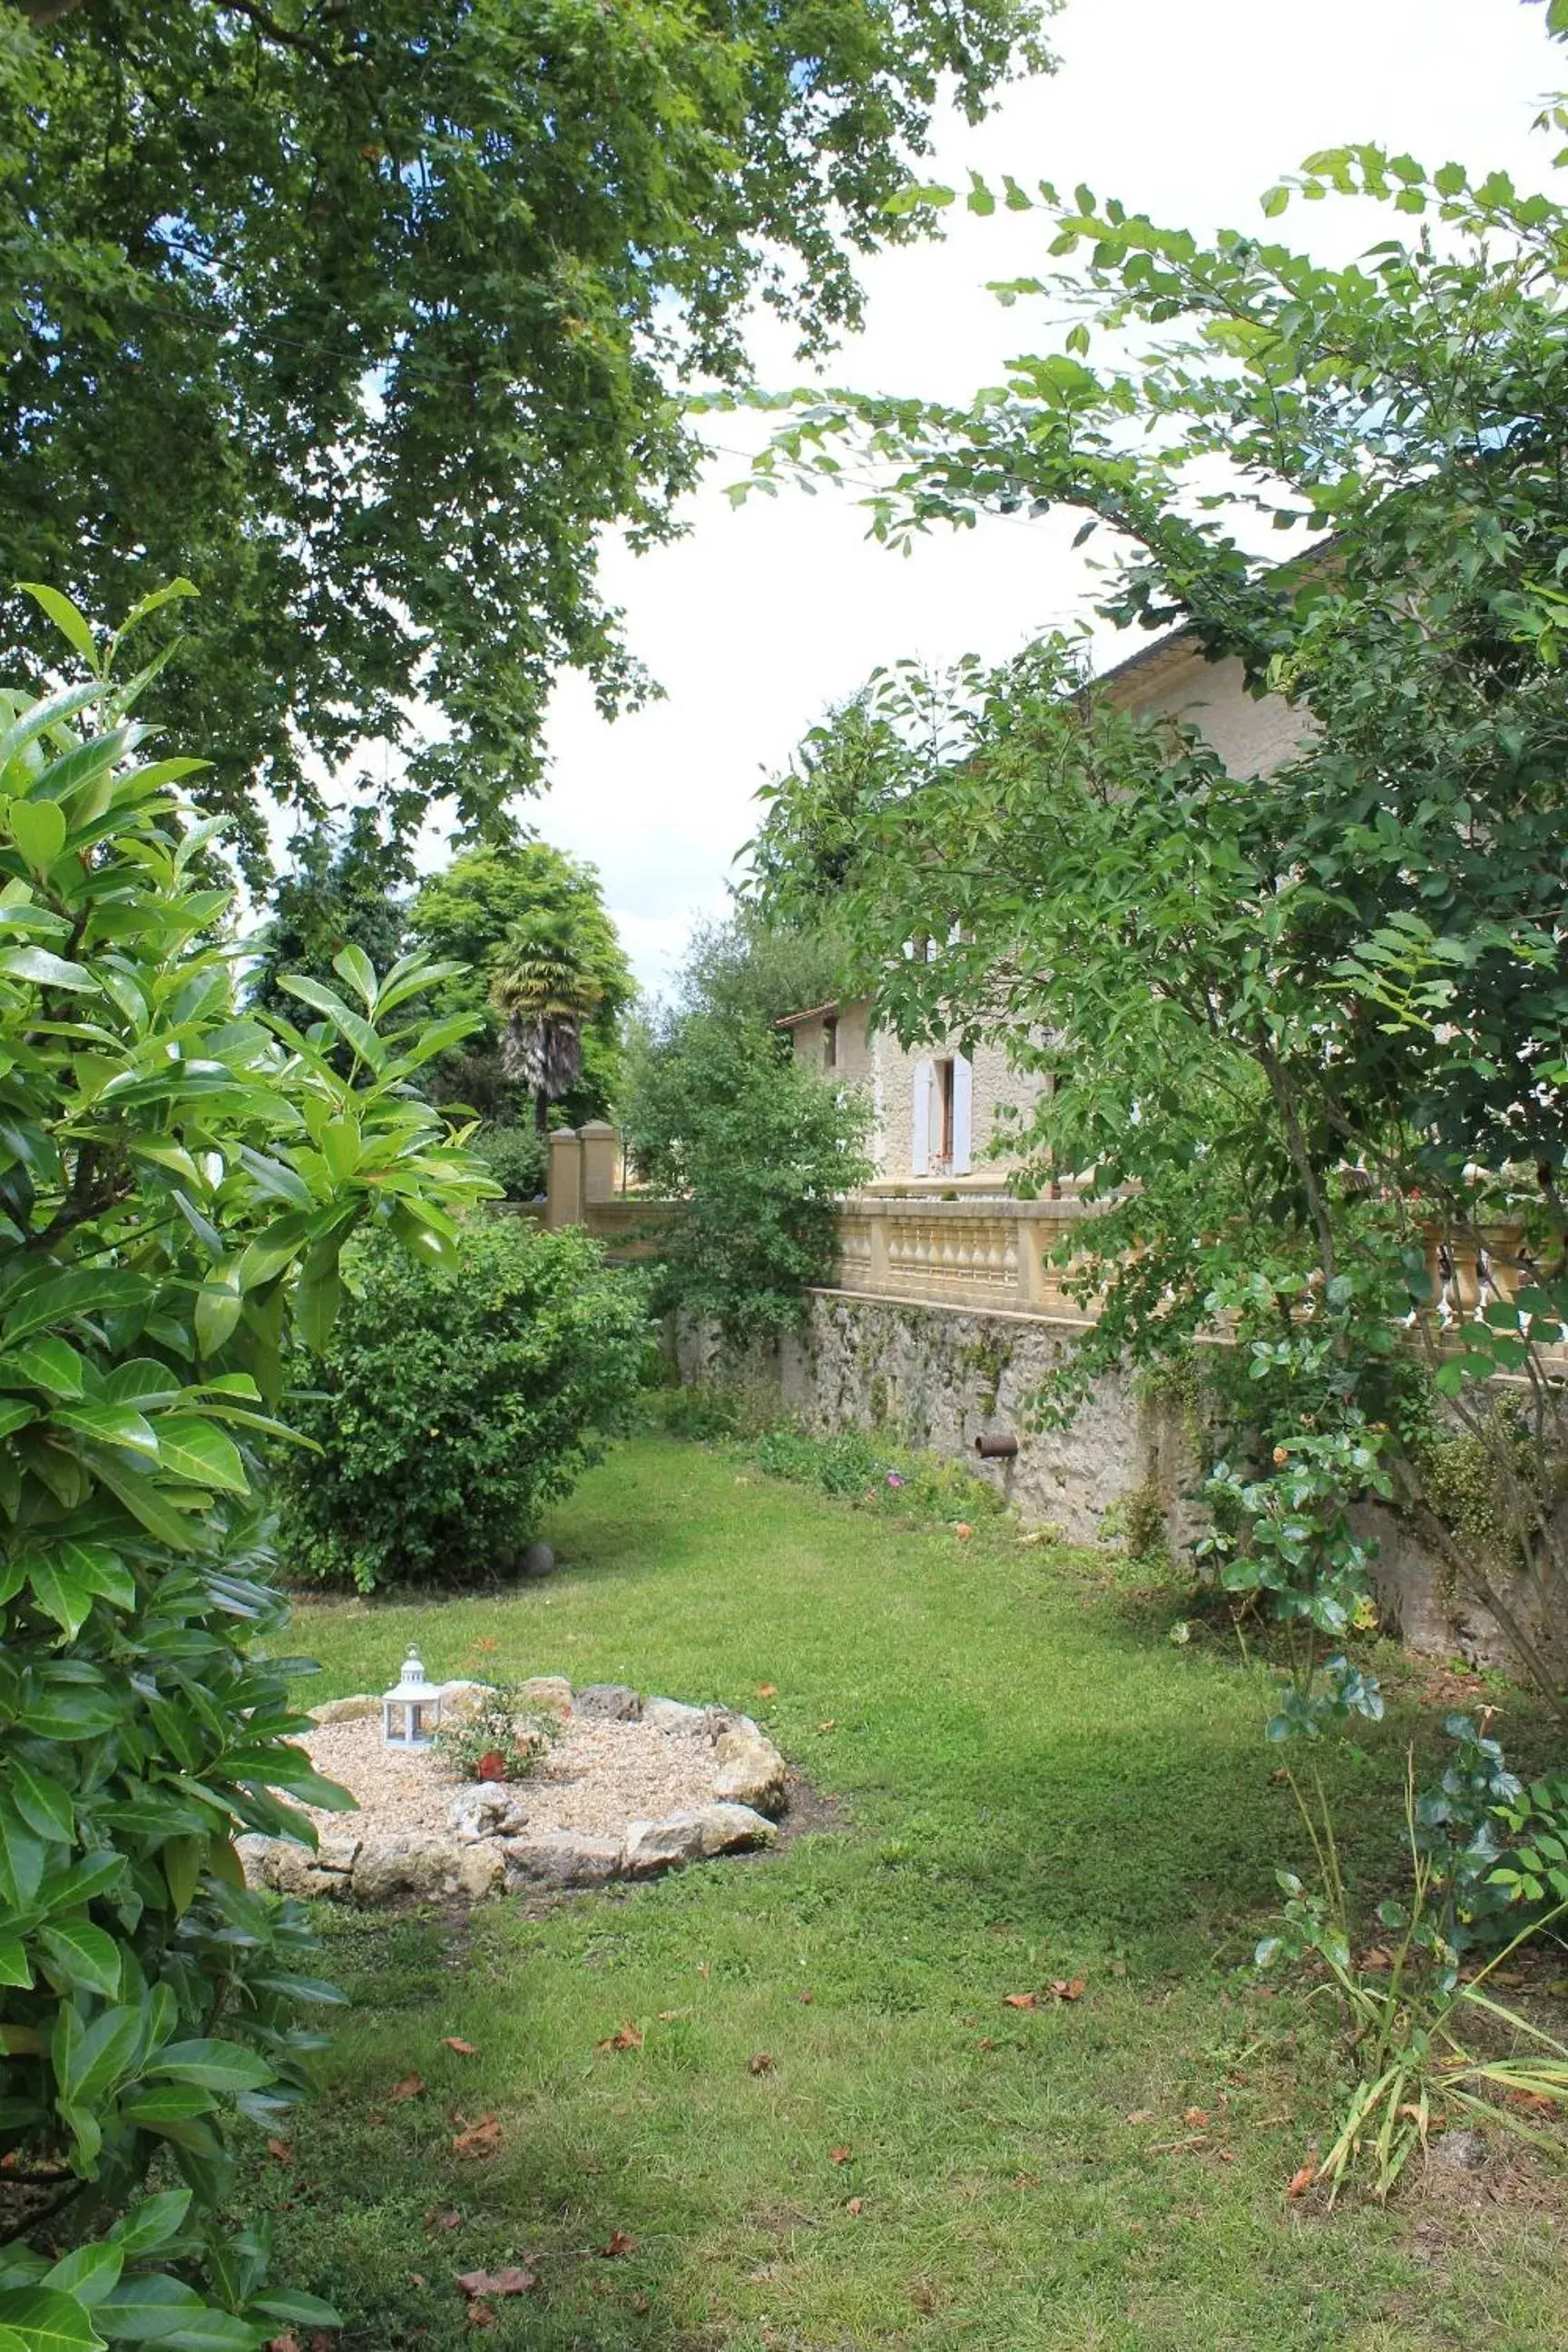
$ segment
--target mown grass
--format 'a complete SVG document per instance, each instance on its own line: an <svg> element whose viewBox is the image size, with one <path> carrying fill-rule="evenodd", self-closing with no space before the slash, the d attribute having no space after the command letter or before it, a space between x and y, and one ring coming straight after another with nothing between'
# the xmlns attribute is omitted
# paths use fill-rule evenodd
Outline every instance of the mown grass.
<svg viewBox="0 0 1568 2352"><path fill-rule="evenodd" d="M566 1903L544 1918L502 1902L465 1919L326 1915L327 1968L348 1990L319 2102L289 2123L293 2161L258 2160L245 2195L276 2220L279 2273L338 2301L354 2352L472 2343L455 2273L525 2260L541 2282L529 2296L496 2303L489 2342L554 2352L918 2347L935 2352L1286 2352L1471 2345L1528 2352L1568 2336L1568 2267L1537 2195L1410 2196L1388 2210L1288 2201L1285 2184L1330 2122L1340 2084L1335 2047L1311 2011L1237 1975L1280 1861L1300 1858L1289 1799L1260 1736L1262 1678L1216 1641L1169 1643L1179 1600L1141 1601L1085 1559L1020 1546L1008 1525L907 1525L763 1478L725 1450L645 1440L616 1451L549 1529L568 1565L548 1586L421 1607L310 1604L300 1629L327 1671L314 1696L384 1685L415 1634L437 1674L463 1672L481 1639L511 1672L553 1671L749 1706L831 1804L826 1828L775 1856ZM1338 1758L1352 1869L1372 1888L1398 1867L1391 1814L1407 1740L1434 1735L1410 1687L1356 1760ZM466 2163L450 2147L460 2123L496 2116L500 2153ZM1004 1997L1083 1976L1082 1998L1017 2011ZM599 2049L626 2020L644 2036L640 2048ZM424 2093L389 2103L386 2091L415 2071Z"/></svg>

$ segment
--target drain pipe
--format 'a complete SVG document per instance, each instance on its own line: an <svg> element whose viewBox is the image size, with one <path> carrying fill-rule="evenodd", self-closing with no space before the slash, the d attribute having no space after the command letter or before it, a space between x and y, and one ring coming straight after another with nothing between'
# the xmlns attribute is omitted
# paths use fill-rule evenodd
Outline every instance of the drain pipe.
<svg viewBox="0 0 1568 2352"><path fill-rule="evenodd" d="M1018 1441L1016 1434L1009 1433L990 1433L979 1434L975 1441L975 1451L982 1459L1008 1459L1016 1456L1018 1451Z"/></svg>

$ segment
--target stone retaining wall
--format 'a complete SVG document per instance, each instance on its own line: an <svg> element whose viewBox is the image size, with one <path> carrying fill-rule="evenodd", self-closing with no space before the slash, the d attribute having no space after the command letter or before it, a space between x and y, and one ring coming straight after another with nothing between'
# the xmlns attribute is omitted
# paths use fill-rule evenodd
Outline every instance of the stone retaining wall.
<svg viewBox="0 0 1568 2352"><path fill-rule="evenodd" d="M1083 1322L1065 1317L994 1312L818 1289L809 1294L804 1324L764 1355L736 1362L708 1330L684 1327L677 1339L677 1360L682 1381L734 1379L772 1387L780 1411L811 1432L882 1428L898 1441L959 1460L997 1489L1026 1521L1053 1526L1074 1543L1120 1539L1131 1518L1163 1528L1169 1549L1178 1556L1198 1532L1202 1516L1189 1497L1200 1465L1197 1433L1184 1402L1118 1372L1101 1378L1068 1429L1029 1430L1026 1402L1066 1355ZM1378 1507L1363 1515L1381 1550L1374 1577L1386 1629L1416 1654L1507 1666L1510 1650L1501 1624L1475 1597L1456 1592L1452 1574L1419 1544L1406 1521ZM976 1454L975 1439L985 1433L1015 1434L1018 1452L1009 1459L985 1461ZM1531 1621L1536 1613L1516 1591L1507 1597Z"/></svg>

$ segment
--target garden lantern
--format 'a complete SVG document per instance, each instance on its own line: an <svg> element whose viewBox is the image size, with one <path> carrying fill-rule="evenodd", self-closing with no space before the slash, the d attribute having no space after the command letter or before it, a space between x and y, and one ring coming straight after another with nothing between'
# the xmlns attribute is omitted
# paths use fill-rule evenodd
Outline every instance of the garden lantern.
<svg viewBox="0 0 1568 2352"><path fill-rule="evenodd" d="M430 1745L440 1719L441 1689L427 1681L417 1647L409 1647L397 1685L383 1696L384 1743L389 1747L416 1748Z"/></svg>

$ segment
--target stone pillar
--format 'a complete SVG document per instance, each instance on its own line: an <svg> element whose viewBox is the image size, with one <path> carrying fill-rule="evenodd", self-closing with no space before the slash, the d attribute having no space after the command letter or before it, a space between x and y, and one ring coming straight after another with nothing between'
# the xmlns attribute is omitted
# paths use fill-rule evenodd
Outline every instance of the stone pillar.
<svg viewBox="0 0 1568 2352"><path fill-rule="evenodd" d="M580 1130L583 1175L582 1196L584 1205L609 1202L617 1197L620 1147L619 1130L605 1121L589 1121Z"/></svg>
<svg viewBox="0 0 1568 2352"><path fill-rule="evenodd" d="M583 1223L583 1150L577 1132L570 1129L554 1129L549 1135L548 1190L545 1223L548 1229L555 1230Z"/></svg>
<svg viewBox="0 0 1568 2352"><path fill-rule="evenodd" d="M873 1292L885 1295L892 1289L890 1263L888 1244L888 1226L885 1214L879 1206L873 1206L867 1219L869 1237L868 1284Z"/></svg>

